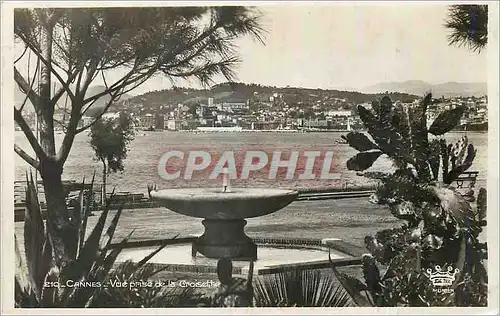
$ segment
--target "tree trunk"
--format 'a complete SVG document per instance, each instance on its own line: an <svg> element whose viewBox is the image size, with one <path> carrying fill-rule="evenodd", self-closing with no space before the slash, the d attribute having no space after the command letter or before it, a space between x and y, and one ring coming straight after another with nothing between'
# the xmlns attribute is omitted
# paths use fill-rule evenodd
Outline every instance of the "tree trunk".
<svg viewBox="0 0 500 316"><path fill-rule="evenodd" d="M77 237L74 224L69 222L69 217L62 180L63 163L56 161L56 154L53 117L54 113L54 107L50 106L51 102L51 69L43 63L41 63L41 75L39 84L40 98L40 103L36 108L37 119L39 124L40 142L41 147L47 156L47 158L39 157L40 161L40 174L43 180L47 209L48 219L47 224L48 228L52 233L52 239L56 264L60 267L64 266L68 261L74 259L76 255L76 249ZM44 59L50 63L52 59L53 26L49 22L43 24L40 45L41 54Z"/></svg>
<svg viewBox="0 0 500 316"><path fill-rule="evenodd" d="M103 166L102 185L102 202L104 207L107 203L106 183L107 173L107 169L106 164L104 159L102 159Z"/></svg>
<svg viewBox="0 0 500 316"><path fill-rule="evenodd" d="M47 207L47 213L48 217L47 224L48 228L51 232L56 264L61 267L70 260L74 260L76 256L77 236L74 224L70 222L62 179L62 164L49 160L41 160L41 175L43 182Z"/></svg>

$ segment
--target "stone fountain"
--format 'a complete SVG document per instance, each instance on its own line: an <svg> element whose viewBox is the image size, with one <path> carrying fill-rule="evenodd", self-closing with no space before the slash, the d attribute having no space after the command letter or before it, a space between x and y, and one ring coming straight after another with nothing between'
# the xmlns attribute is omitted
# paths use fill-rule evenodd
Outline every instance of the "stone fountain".
<svg viewBox="0 0 500 316"><path fill-rule="evenodd" d="M223 171L223 189L200 188L168 189L149 192L151 198L164 207L177 213L192 217L203 218L202 224L205 228L203 235L197 238L192 244L192 257L196 256L198 252L208 258L218 258L227 257L237 260L257 260L257 245L245 233L246 218L260 217L278 211L297 199L298 192L291 190L244 188L230 188L227 173Z"/></svg>

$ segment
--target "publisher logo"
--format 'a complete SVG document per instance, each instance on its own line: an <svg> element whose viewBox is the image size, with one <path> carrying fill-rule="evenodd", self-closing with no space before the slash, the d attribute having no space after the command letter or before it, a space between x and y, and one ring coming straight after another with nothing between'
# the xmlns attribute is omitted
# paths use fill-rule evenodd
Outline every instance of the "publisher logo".
<svg viewBox="0 0 500 316"><path fill-rule="evenodd" d="M431 269L427 269L427 273L429 274L429 279L433 287L435 292L442 293L449 293L453 292L452 286L456 276L459 272L459 269L449 266L446 270L437 265L434 269L434 271Z"/></svg>

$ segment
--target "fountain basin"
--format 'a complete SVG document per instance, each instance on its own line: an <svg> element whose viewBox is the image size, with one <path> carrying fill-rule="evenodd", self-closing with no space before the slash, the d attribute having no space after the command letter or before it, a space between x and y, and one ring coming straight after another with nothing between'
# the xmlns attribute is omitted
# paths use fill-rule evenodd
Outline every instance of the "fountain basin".
<svg viewBox="0 0 500 316"><path fill-rule="evenodd" d="M321 269L330 268L329 255L337 266L343 266L356 265L361 263L360 257L363 250L350 244L344 243L341 239L335 238L317 239L299 238L295 239L285 238L255 238L251 238L258 246L258 252L260 259L255 262L254 275L270 274L285 271L291 268L308 269ZM190 247L190 241L197 236L192 237L170 240L167 246L147 262L158 268L163 268L167 271L194 273L216 273L217 259L200 256L192 258L189 253ZM159 240L154 244L148 241L133 242L122 251L116 261L123 262L127 260L139 261L156 249L159 245L164 244L167 240ZM233 260L233 274L246 276L248 272L249 262Z"/></svg>
<svg viewBox="0 0 500 316"><path fill-rule="evenodd" d="M168 189L151 192L151 197L161 205L177 213L192 217L211 219L222 219L226 220L250 218L263 216L278 211L297 199L298 192L291 190L249 188L232 188L230 192L224 192L220 189L200 188L188 188L184 189Z"/></svg>
<svg viewBox="0 0 500 316"><path fill-rule="evenodd" d="M200 188L188 188L186 189L170 189L150 192L151 198L168 209L177 213L192 217L205 218L202 222L205 228L204 234L192 242L192 254L194 258L198 252L209 258L219 258L226 257L241 260L257 260L257 246L245 233L246 218L258 217L275 212L296 200L299 193L291 190L232 188L230 192L224 192L220 189Z"/></svg>

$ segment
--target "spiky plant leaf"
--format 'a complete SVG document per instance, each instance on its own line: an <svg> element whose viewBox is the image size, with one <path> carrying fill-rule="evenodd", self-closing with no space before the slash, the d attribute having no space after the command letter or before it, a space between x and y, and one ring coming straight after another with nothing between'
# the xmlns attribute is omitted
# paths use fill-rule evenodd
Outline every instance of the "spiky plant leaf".
<svg viewBox="0 0 500 316"><path fill-rule="evenodd" d="M391 120L391 124L397 131L401 136L401 144L400 151L408 156L405 160L409 163L413 163L410 153L411 153L411 123L409 119L408 109L401 104L394 107Z"/></svg>
<svg viewBox="0 0 500 316"><path fill-rule="evenodd" d="M441 139L439 140L440 146L440 150L442 165L442 174L443 182L446 183L445 180L448 176L449 170L450 150L450 145L447 144L445 139Z"/></svg>
<svg viewBox="0 0 500 316"><path fill-rule="evenodd" d="M367 286L357 279L345 274L340 272L336 269L335 265L332 261L330 252L329 254L330 266L336 277L346 291L354 302L355 302L357 306L364 307L369 307L373 306L369 299L365 297L360 293L367 290Z"/></svg>
<svg viewBox="0 0 500 316"><path fill-rule="evenodd" d="M351 132L346 135L347 136L342 135L341 137L345 140L346 140L349 145L350 146L359 151L366 151L375 149L379 149L378 148L367 136L362 133L356 132Z"/></svg>
<svg viewBox="0 0 500 316"><path fill-rule="evenodd" d="M440 113L429 128L429 133L436 135L442 135L450 131L458 125L465 111L465 107L458 107L453 109L444 111L445 112Z"/></svg>
<svg viewBox="0 0 500 316"><path fill-rule="evenodd" d="M143 266L145 264L153 257L162 250L168 245L168 242L164 242L162 245L153 251L152 252L137 263L137 267L139 268Z"/></svg>
<svg viewBox="0 0 500 316"><path fill-rule="evenodd" d="M430 142L429 147L429 149L430 147L428 160L429 164L432 174L432 178L431 180L435 181L439 178L439 174L441 159L441 155L440 153L441 149L440 145L440 141L435 139Z"/></svg>
<svg viewBox="0 0 500 316"><path fill-rule="evenodd" d="M79 216L80 218L78 229L78 247L77 256L79 256L83 248L85 240L85 236L87 228L87 222L91 212L90 207L90 203L85 203L85 192L82 190L79 195L80 205L79 211L81 212ZM94 171L90 185L90 189L89 190L90 194L93 194L93 189L95 178L95 173Z"/></svg>
<svg viewBox="0 0 500 316"><path fill-rule="evenodd" d="M58 293L60 287L52 286L44 286L42 292L41 296L40 303L43 307L57 307L59 298ZM58 268L54 265L47 274L44 280L44 284L51 282L60 282L60 273Z"/></svg>
<svg viewBox="0 0 500 316"><path fill-rule="evenodd" d="M29 282L26 267L25 267L22 259L22 255L19 249L19 247L16 235L14 235L15 247L15 259L16 257L15 266L15 274L16 286L18 285L20 290L25 291L29 290Z"/></svg>
<svg viewBox="0 0 500 316"><path fill-rule="evenodd" d="M457 143L457 153L455 154L457 158L457 161L463 161L466 153L468 150L468 140L467 136L463 136Z"/></svg>
<svg viewBox="0 0 500 316"><path fill-rule="evenodd" d="M457 179L460 175L471 167L474 159L476 155L477 151L471 143L467 147L467 153L466 157L462 161L458 161L458 157L452 155L452 167L450 171L446 175L445 179L442 180L446 184L450 184Z"/></svg>
<svg viewBox="0 0 500 316"><path fill-rule="evenodd" d="M376 160L382 155L382 151L372 151L368 152L362 152L351 158L347 161L347 167L349 170L362 171L363 171L371 167Z"/></svg>
<svg viewBox="0 0 500 316"><path fill-rule="evenodd" d="M31 174L30 180L26 175L27 181L25 211L24 234L24 245L29 278L34 291L39 299L40 298L43 281L48 270L43 261L43 251L45 239L45 227L43 223L40 204L38 200L38 195L32 175Z"/></svg>
<svg viewBox="0 0 500 316"><path fill-rule="evenodd" d="M119 219L122 213L123 207L123 203L118 209L115 215L112 220L112 221L103 237L101 238L100 247L103 251L108 249L109 246L112 241Z"/></svg>
<svg viewBox="0 0 500 316"><path fill-rule="evenodd" d="M373 115L373 113L362 106L358 106L358 112L362 121L367 128L368 132L372 137L380 149L385 153L390 156L397 154L398 144L399 137L393 128L389 124L385 125L381 122L380 122L378 118Z"/></svg>
<svg viewBox="0 0 500 316"><path fill-rule="evenodd" d="M287 271L261 276L255 280L254 295L257 307L344 307L350 305L349 296L341 286L330 275L326 275L317 270L300 270Z"/></svg>
<svg viewBox="0 0 500 316"><path fill-rule="evenodd" d="M428 164L429 148L428 133L425 125L426 121L423 117L421 105L420 107L412 107L408 110L411 132L411 153L413 157L414 165L419 176L419 180L422 182L429 182L431 179L430 169Z"/></svg>

